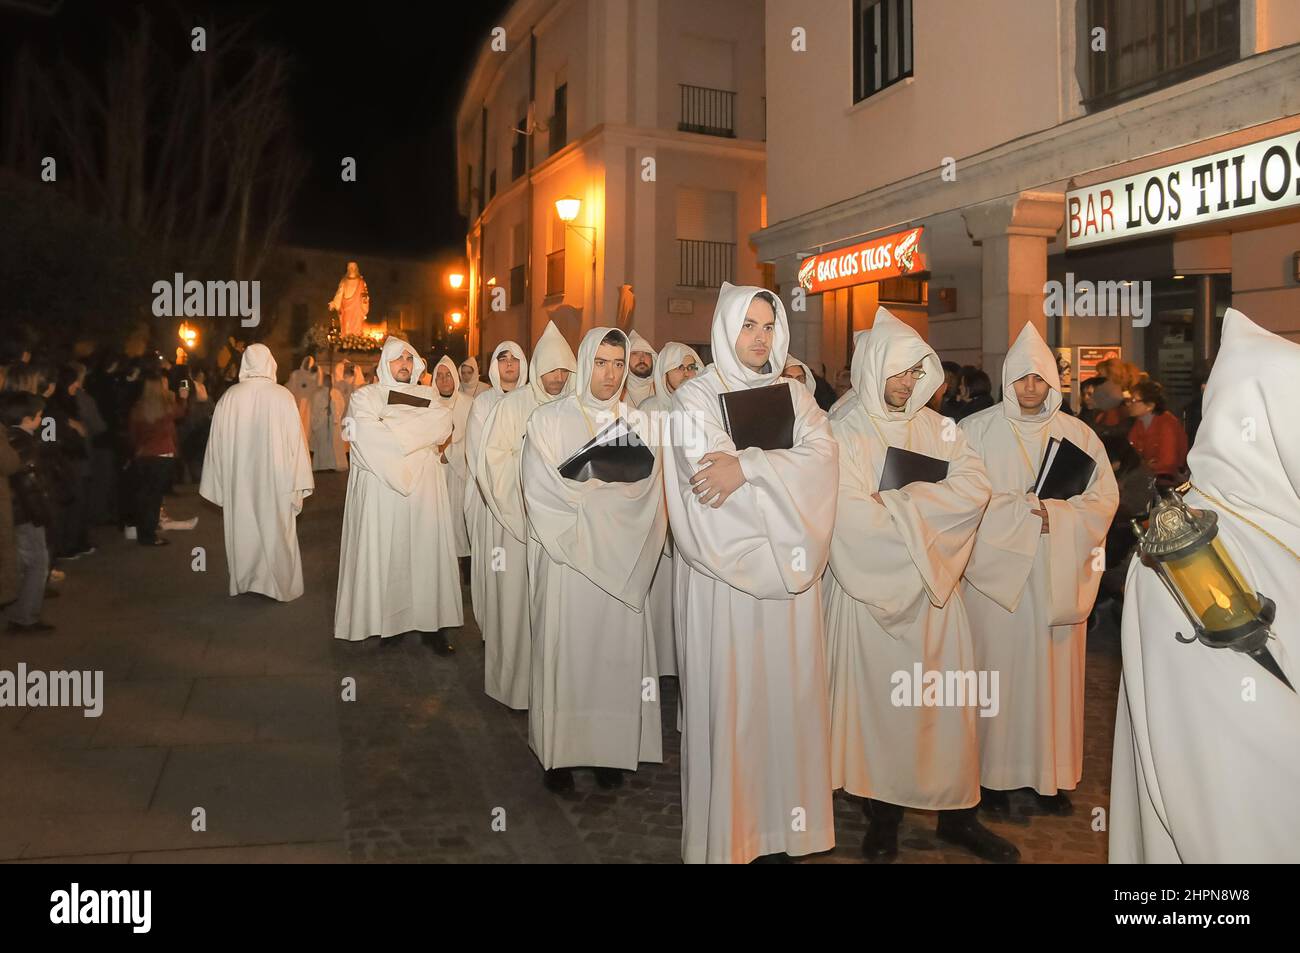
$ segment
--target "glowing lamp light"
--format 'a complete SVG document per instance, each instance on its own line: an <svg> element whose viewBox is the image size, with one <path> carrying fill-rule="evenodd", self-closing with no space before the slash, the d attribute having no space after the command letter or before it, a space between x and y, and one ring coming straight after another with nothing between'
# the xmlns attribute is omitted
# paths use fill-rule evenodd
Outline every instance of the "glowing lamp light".
<svg viewBox="0 0 1300 953"><path fill-rule="evenodd" d="M1198 641L1212 648L1228 648L1249 656L1294 691L1267 645L1276 612L1275 603L1249 585L1217 536L1217 513L1189 508L1178 493L1173 491L1153 506L1147 524L1132 521L1143 563L1152 568L1193 626L1193 638L1174 633L1177 641L1187 644Z"/></svg>
<svg viewBox="0 0 1300 953"><path fill-rule="evenodd" d="M575 220L580 212L581 202L578 198L569 195L559 199L555 202L555 206L558 217L565 222L571 222Z"/></svg>
<svg viewBox="0 0 1300 953"><path fill-rule="evenodd" d="M178 332L178 336L185 348L192 349L197 343L199 335L197 329L185 322L180 325Z"/></svg>
<svg viewBox="0 0 1300 953"><path fill-rule="evenodd" d="M453 311L450 315L451 325L458 326L463 322L464 318L463 312L457 311Z"/></svg>
<svg viewBox="0 0 1300 953"><path fill-rule="evenodd" d="M463 273L457 272L448 273L448 283L453 290L458 290L462 287L465 277Z"/></svg>

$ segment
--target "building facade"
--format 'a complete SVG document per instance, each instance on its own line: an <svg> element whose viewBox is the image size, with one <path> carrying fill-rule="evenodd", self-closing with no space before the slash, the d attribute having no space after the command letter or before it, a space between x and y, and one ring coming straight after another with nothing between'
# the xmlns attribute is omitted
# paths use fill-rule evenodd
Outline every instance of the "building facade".
<svg viewBox="0 0 1300 953"><path fill-rule="evenodd" d="M749 236L764 226L764 17L762 0L520 0L510 7L483 47L467 82L458 111L458 190L468 229L470 352L482 355L507 338L529 348L552 319L575 347L583 332L597 325L633 327L657 346L669 340L706 344L720 282L762 283L765 275ZM556 202L576 198L563 217Z"/></svg>
<svg viewBox="0 0 1300 953"><path fill-rule="evenodd" d="M869 326L882 302L919 329L945 358L981 365L996 382L1010 341L1027 320L1035 324L1077 378L1088 376L1095 360L1118 352L1167 384L1175 404L1192 395L1191 368L1212 359L1223 312L1231 305L1277 333L1300 341L1300 7L1289 0L1007 0L976 4L955 0L828 0L813 7L797 0L767 0L768 226L753 236L762 261L771 263L795 325L793 348L811 364L824 363L831 374L848 363L852 332Z"/></svg>

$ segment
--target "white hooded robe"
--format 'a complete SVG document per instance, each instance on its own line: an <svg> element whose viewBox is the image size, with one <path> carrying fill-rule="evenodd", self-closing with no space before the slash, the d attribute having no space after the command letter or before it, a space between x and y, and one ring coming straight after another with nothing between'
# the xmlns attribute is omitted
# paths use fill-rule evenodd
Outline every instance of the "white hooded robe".
<svg viewBox="0 0 1300 953"><path fill-rule="evenodd" d="M452 396L444 397L438 392L437 403L452 413L453 431L451 442L443 451L438 460L443 465L450 499L453 503L452 525L456 557L470 556L470 548L463 503L465 496L468 471L465 448L466 431L473 399L460 390L456 364L445 354L434 367L445 367L450 372L453 382ZM434 391L438 390L436 380L430 385Z"/></svg>
<svg viewBox="0 0 1300 953"><path fill-rule="evenodd" d="M1077 787L1083 763L1084 676L1087 623L1105 564L1098 559L1118 503L1118 488L1103 444L1088 425L1059 411L1062 400L1055 357L1032 324L1026 324L1003 361L1003 401L962 420L960 427L985 464L993 489L966 572L962 592L971 626L977 669L999 672L1000 706L998 716L978 719L982 785L995 791L1030 787L1046 796ZM1068 500L1045 500L1050 532L1042 535L1038 498L1026 492L1036 478L1049 438L1067 439L1091 456L1097 468L1086 491ZM1051 386L1041 414L1029 418L1021 412L1013 383L1032 372Z"/></svg>
<svg viewBox="0 0 1300 953"><path fill-rule="evenodd" d="M627 333L630 344L628 359L627 390L626 399L634 407L639 408L642 403L655 395L656 385L654 368L657 363L657 353L648 340L633 329ZM638 378L630 369L630 358L633 351L648 352L651 356L651 375L646 379Z"/></svg>
<svg viewBox="0 0 1300 953"><path fill-rule="evenodd" d="M224 539L230 580L229 595L253 591L287 603L303 594L302 564L296 532L296 518L314 487L309 457L295 400L289 391L276 383L276 363L267 346L255 343L246 349L241 362L239 382L223 393L214 410L201 479L200 495L223 508Z"/></svg>
<svg viewBox="0 0 1300 953"><path fill-rule="evenodd" d="M805 388L780 379L790 333L783 305L775 298L776 327L767 370L756 372L742 364L733 348L751 301L762 289L722 284L710 334L714 363L701 376L685 382L672 394L671 443L665 463L665 490L676 555L674 599L683 726L682 750L683 858L688 863L721 862L744 863L765 854L807 855L834 847L829 747L829 724L820 579L825 566L835 513L838 452L824 415ZM788 387L795 413L794 444L790 450L736 449L722 422L719 400L723 392L775 384ZM689 482L711 450L737 455L747 480L718 509L699 503Z"/></svg>
<svg viewBox="0 0 1300 953"><path fill-rule="evenodd" d="M1300 863L1300 698L1246 654L1176 641L1175 632L1191 638L1192 625L1152 570L1134 558L1128 574L1122 629L1123 666L1112 764L1109 857L1111 863ZM1228 309L1223 322L1222 343L1204 393L1204 417L1188 459L1193 488L1184 497L1190 508L1214 510L1218 518L1218 537L1249 585L1277 603L1268 648L1291 684L1300 688L1300 451L1296 421L1300 398L1300 346L1258 327L1239 311Z"/></svg>
<svg viewBox="0 0 1300 953"><path fill-rule="evenodd" d="M453 510L437 449L452 433L452 415L436 401L436 390L416 384L398 383L388 365L405 351L413 353L412 382L424 372L424 362L409 343L391 336L384 344L377 368L379 382L359 388L351 396L348 415L352 421L351 467L344 513L334 631L336 638L357 641L376 635L387 637L411 631L431 632L463 624L462 602L451 524ZM427 408L387 403L391 390L431 401Z"/></svg>
<svg viewBox="0 0 1300 953"><path fill-rule="evenodd" d="M528 386L517 388L497 401L484 426L476 472L480 475L480 489L490 512L484 518L492 521L492 550L499 550L504 571L496 574L496 585L489 590L493 598L484 599L480 624L484 636L486 694L513 709L529 708L531 641L528 575L528 534L520 472L522 448L527 420L536 407L573 392L577 361L570 346L553 322L549 322L534 349L530 364ZM540 376L562 367L571 372L560 395L553 399L543 387Z"/></svg>
<svg viewBox="0 0 1300 953"><path fill-rule="evenodd" d="M911 328L880 307L870 335L855 349L851 371L857 402L830 424L840 449L838 506L826 585L826 629L830 674L832 767L835 786L855 795L912 808L938 810L969 808L979 801L979 771L976 726L977 696L952 705L915 705L916 694L903 690L930 672L974 672L974 659L968 621L958 589L990 491L988 478L978 455L955 426L924 406L944 379L938 355ZM946 480L881 491L881 504L873 499L890 445L949 461ZM925 372L902 411L890 411L884 400L885 380L921 361Z"/></svg>
<svg viewBox="0 0 1300 953"><path fill-rule="evenodd" d="M528 419L520 469L529 528L529 580L533 642L528 741L545 769L586 766L635 770L640 762L662 762L662 736L653 639L644 605L667 531L661 477L662 457L657 454L651 475L634 483L578 482L559 476L558 466L619 415L648 443L643 416L619 401L623 380L607 400L598 400L589 390L594 358L603 338L614 329L601 326L588 331L579 347L575 393L538 406Z"/></svg>

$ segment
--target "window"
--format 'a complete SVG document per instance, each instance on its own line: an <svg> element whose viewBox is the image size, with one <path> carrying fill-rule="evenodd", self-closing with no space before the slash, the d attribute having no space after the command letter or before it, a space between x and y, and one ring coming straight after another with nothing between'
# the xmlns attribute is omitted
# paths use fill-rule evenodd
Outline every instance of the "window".
<svg viewBox="0 0 1300 953"><path fill-rule="evenodd" d="M853 99L856 103L913 74L912 43L912 0L854 0L853 46L854 72Z"/></svg>
<svg viewBox="0 0 1300 953"><path fill-rule="evenodd" d="M513 143L511 149L511 182L522 176L526 170L527 142L528 136L518 130L527 130L527 120L526 115L519 119L513 132Z"/></svg>
<svg viewBox="0 0 1300 953"><path fill-rule="evenodd" d="M682 286L716 288L724 281L733 280L736 243L735 192L685 188L679 188L676 193L676 228L679 263L678 284Z"/></svg>
<svg viewBox="0 0 1300 953"><path fill-rule="evenodd" d="M307 265L306 261L301 259L296 261L296 269L297 273L302 274L307 274Z"/></svg>
<svg viewBox="0 0 1300 953"><path fill-rule="evenodd" d="M1221 67L1240 58L1240 0L1090 0L1079 7L1080 15L1087 18L1079 30L1080 81L1085 91L1085 106L1093 112ZM1092 49L1103 38L1105 50Z"/></svg>
<svg viewBox="0 0 1300 953"><path fill-rule="evenodd" d="M567 144L567 83L558 86L555 91L554 110L549 126L550 132L550 154L555 154Z"/></svg>
<svg viewBox="0 0 1300 953"><path fill-rule="evenodd" d="M554 211L552 211L551 248L546 260L546 288L545 292L547 296L564 294L565 289L565 245L566 231L565 224Z"/></svg>
<svg viewBox="0 0 1300 953"><path fill-rule="evenodd" d="M489 176L488 193L487 197L489 201L496 195L496 186L497 176L496 169L493 169Z"/></svg>
<svg viewBox="0 0 1300 953"><path fill-rule="evenodd" d="M507 306L512 307L518 304L524 303L525 295L525 266L521 264L511 268Z"/></svg>

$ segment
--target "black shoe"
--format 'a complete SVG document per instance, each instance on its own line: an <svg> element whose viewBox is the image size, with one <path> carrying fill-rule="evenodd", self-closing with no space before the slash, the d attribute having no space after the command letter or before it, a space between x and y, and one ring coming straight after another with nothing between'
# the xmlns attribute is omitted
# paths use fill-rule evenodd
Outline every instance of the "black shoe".
<svg viewBox="0 0 1300 953"><path fill-rule="evenodd" d="M868 820L868 827L861 846L862 855L870 863L889 863L896 859L898 851L898 831L904 811L900 806L872 799L867 799L863 801L864 812Z"/></svg>
<svg viewBox="0 0 1300 953"><path fill-rule="evenodd" d="M750 864L792 864L793 860L787 853L781 852L770 854L762 855L752 860Z"/></svg>
<svg viewBox="0 0 1300 953"><path fill-rule="evenodd" d="M568 793L574 791L574 780L571 768L558 768L545 771L544 784L548 791L559 794Z"/></svg>
<svg viewBox="0 0 1300 953"><path fill-rule="evenodd" d="M421 632L421 640L424 645L440 656L448 656L454 654L454 647L442 631Z"/></svg>
<svg viewBox="0 0 1300 953"><path fill-rule="evenodd" d="M936 833L939 839L967 849L980 858L995 863L1017 863L1020 857L1018 849L1009 841L986 828L976 818L976 809L940 811Z"/></svg>
<svg viewBox="0 0 1300 953"><path fill-rule="evenodd" d="M620 788L624 782L623 770L615 768L598 767L593 769L597 783L602 789L609 790Z"/></svg>
<svg viewBox="0 0 1300 953"><path fill-rule="evenodd" d="M981 800L978 808L985 813L998 818L1010 818L1010 805L1009 792L981 787Z"/></svg>
<svg viewBox="0 0 1300 953"><path fill-rule="evenodd" d="M39 634L53 631L55 626L39 620L37 622L29 624L24 624L11 622L8 627L9 632L15 634Z"/></svg>
<svg viewBox="0 0 1300 953"><path fill-rule="evenodd" d="M1043 815L1063 817L1073 815L1073 806L1067 795L1063 792L1059 792L1055 795L1044 795L1034 792L1034 798L1036 805L1036 812Z"/></svg>

